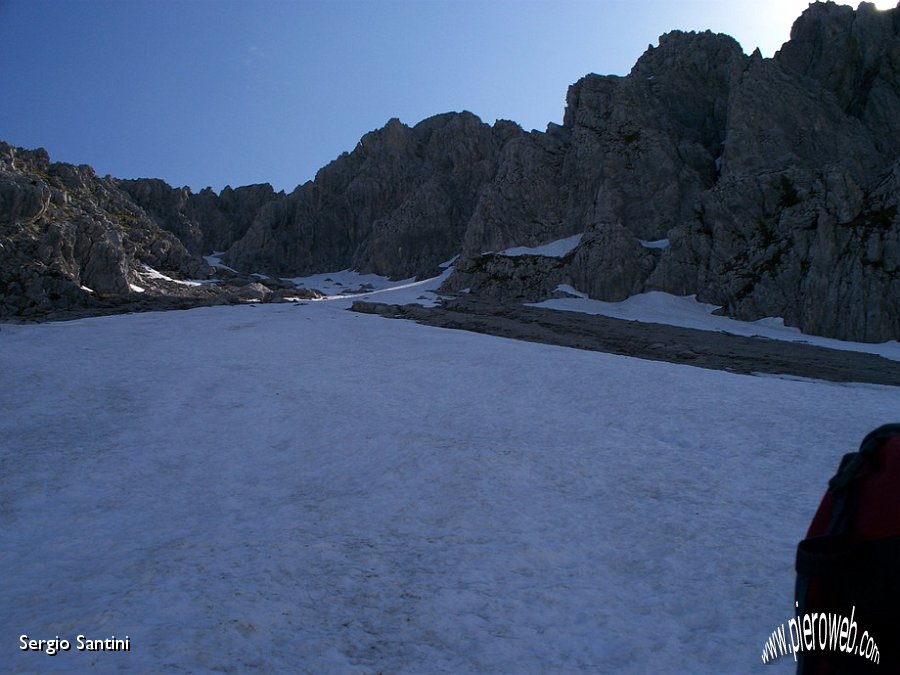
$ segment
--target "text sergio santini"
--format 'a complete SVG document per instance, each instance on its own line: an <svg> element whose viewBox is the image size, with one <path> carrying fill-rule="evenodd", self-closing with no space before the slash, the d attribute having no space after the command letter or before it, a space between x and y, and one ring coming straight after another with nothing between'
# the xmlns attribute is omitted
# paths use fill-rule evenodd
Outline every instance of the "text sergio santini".
<svg viewBox="0 0 900 675"><path fill-rule="evenodd" d="M104 639L89 639L83 635L76 635L76 647L77 651L131 651L130 639L127 635L124 639L117 639L115 635ZM69 651L72 645L69 640L61 639L57 636L53 639L29 639L27 635L21 635L19 639L21 651L42 651L51 656L55 655L60 651Z"/></svg>

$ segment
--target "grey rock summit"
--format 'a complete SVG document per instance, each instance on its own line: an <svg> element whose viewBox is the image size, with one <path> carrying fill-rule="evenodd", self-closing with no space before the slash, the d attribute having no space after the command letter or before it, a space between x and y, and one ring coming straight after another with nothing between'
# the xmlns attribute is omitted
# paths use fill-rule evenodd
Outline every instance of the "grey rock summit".
<svg viewBox="0 0 900 675"><path fill-rule="evenodd" d="M246 234L227 253L226 260L235 267L249 269L254 266L276 273L317 272L349 268L400 278L433 272L439 264L457 254L482 188L493 178L502 146L522 132L517 125L503 121L489 127L469 112L438 115L409 128L394 118L383 128L363 136L353 152L343 155L319 171L315 180L297 188L291 195L263 211Z"/></svg>
<svg viewBox="0 0 900 675"><path fill-rule="evenodd" d="M865 2L858 11L828 3L815 3L796 22L791 40L773 59L744 55L728 36L674 32L661 38L624 78L589 75L570 88L564 125L507 144L495 179L485 190L465 239L456 277L447 281L446 290L490 288L492 294L526 298L565 282L597 299L614 300L645 289L697 295L700 300L721 305L725 314L748 320L777 315L806 332L848 339L879 341L900 337L900 221L896 211L900 89L900 11L879 12ZM580 232L588 234L565 266L547 260L530 266L552 270L543 284L530 277L526 286L500 269L510 262L486 261L483 253L518 243L534 245ZM651 240L669 241L656 260L638 245Z"/></svg>
<svg viewBox="0 0 900 675"><path fill-rule="evenodd" d="M0 317L37 315L52 310L95 306L105 296L126 296L134 292L132 288L139 280L137 271L143 264L184 276L206 276L207 267L201 258L190 255L176 235L162 230L120 190L114 179L98 177L90 167L51 162L44 150L25 151L0 142Z"/></svg>
<svg viewBox="0 0 900 675"><path fill-rule="evenodd" d="M446 113L411 126L392 120L318 172L315 179L284 195L265 185L196 193L151 179L124 181L97 178L89 168L50 163L45 154L1 146L0 171L1 283L9 313L46 302L64 286L68 303L129 292L143 263L179 275L202 274L200 254L224 250L224 261L244 274L297 275L350 268L397 278L431 275L440 263L461 254L443 289L502 299L540 299L565 283L595 299L618 300L647 290L661 290L720 305L724 314L748 320L777 315L808 333L872 342L900 337L900 9L880 12L867 2L854 9L829 2L811 4L793 26L791 38L773 58L745 54L732 38L707 32L670 32L644 53L626 77L587 75L569 88L563 123L527 133L510 121L487 125L471 113ZM514 246L534 247L580 234L580 244L563 256L499 254ZM251 289L265 299L278 289Z"/></svg>
<svg viewBox="0 0 900 675"><path fill-rule="evenodd" d="M194 196L186 188L174 189L159 180L118 181L109 177L99 178L90 167L51 162L46 150L23 150L0 142L0 319L43 319L120 311L183 308L199 305L268 300L304 294L283 281L267 280L265 286L254 278L229 274L229 279L203 284L213 270L198 253L208 247L226 248L248 228L261 206L278 198L269 185L225 190L217 196L206 190Z"/></svg>
<svg viewBox="0 0 900 675"><path fill-rule="evenodd" d="M879 12L864 2L856 12L832 3L816 3L795 23L791 39L771 61L752 56L732 87L718 180L694 202L694 214L667 233L671 242L646 286L676 293L697 293L701 299L722 305L727 314L743 319L777 316L809 333L876 342L900 336L900 223L896 211L898 118L884 119L900 102L900 11Z"/></svg>
<svg viewBox="0 0 900 675"><path fill-rule="evenodd" d="M234 189L227 185L218 195L209 187L195 194L187 188L173 188L160 179L117 180L117 185L163 229L171 232L177 236L192 254L202 254L226 250L236 241L245 235L264 206L285 197L283 193L276 193L269 184L250 185Z"/></svg>

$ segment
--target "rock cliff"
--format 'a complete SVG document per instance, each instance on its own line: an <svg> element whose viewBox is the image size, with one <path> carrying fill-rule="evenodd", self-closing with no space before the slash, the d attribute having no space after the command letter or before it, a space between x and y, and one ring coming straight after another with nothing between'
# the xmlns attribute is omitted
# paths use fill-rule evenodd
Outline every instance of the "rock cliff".
<svg viewBox="0 0 900 675"><path fill-rule="evenodd" d="M225 251L236 241L245 235L264 206L284 198L284 193L275 193L270 184L250 185L234 189L229 186L217 194L209 187L194 195L187 187L175 188L158 179L117 180L117 185L162 228L175 234L192 254L206 254L216 251Z"/></svg>
<svg viewBox="0 0 900 675"><path fill-rule="evenodd" d="M723 313L746 320L777 315L806 332L842 338L875 341L900 338L900 222L896 210L900 109L900 10L880 12L864 2L857 11L830 3L815 3L796 21L791 39L773 59L744 55L732 39L722 35L673 32L644 54L626 78L587 76L570 88L564 126L511 141L503 151L495 180L485 188L465 237L456 275L446 282L446 290L490 288L492 294L525 297L565 282L597 299L614 300L645 289L697 295L701 300L721 305ZM484 253L518 243L534 245L580 232L588 233L567 264L530 262L532 270L549 270L544 282L505 273L510 262L486 260ZM666 239L668 243L655 258L639 243Z"/></svg>
<svg viewBox="0 0 900 675"><path fill-rule="evenodd" d="M721 304L725 313L745 320L777 315L806 332L842 338L878 341L900 337L900 220L896 215L898 143L900 94L900 11L880 12L864 2L857 11L830 3L815 3L795 23L791 39L771 61L752 56L732 87L718 181L694 202L694 213L668 232L671 243L646 286L676 293L696 293L705 301Z"/></svg>
<svg viewBox="0 0 900 675"><path fill-rule="evenodd" d="M450 113L433 117L410 128L394 118L383 128L363 136L356 148L320 170L313 181L297 188L291 195L261 212L245 236L228 251L225 260L239 269L258 268L277 273L317 272L348 268L395 277L429 274L458 251L481 190L494 176L500 151L509 139L523 134L518 126L504 121L489 127L471 113Z"/></svg>
<svg viewBox="0 0 900 675"><path fill-rule="evenodd" d="M196 193L151 179L124 181L96 177L89 168L50 163L45 153L0 146L0 282L7 314L50 302L89 302L99 294L124 294L135 284L135 265L146 264L178 274L201 274L200 254L226 250L224 260L240 271L292 275L352 268L397 278L430 275L440 263L460 253L456 269L443 288L497 297L539 299L565 283L597 299L616 300L650 289L697 296L722 307L722 312L745 320L777 315L806 332L873 342L900 337L900 9L880 12L867 2L854 9L829 2L812 4L794 24L790 40L771 60L748 54L729 36L676 31L662 36L624 77L587 75L569 88L563 124L528 134L511 121L487 125L469 112L438 115L410 127L396 120L362 138L356 148L320 170L315 179L284 195L265 185ZM495 252L514 246L533 247L582 234L578 247L563 256L505 256Z"/></svg>
<svg viewBox="0 0 900 675"><path fill-rule="evenodd" d="M0 142L0 317L35 316L55 310L97 306L105 296L129 296L139 280L138 270L147 265L176 275L205 277L208 269L202 259L192 256L174 234L162 230L118 188L115 179L98 177L90 167L51 162L44 150L25 151Z"/></svg>

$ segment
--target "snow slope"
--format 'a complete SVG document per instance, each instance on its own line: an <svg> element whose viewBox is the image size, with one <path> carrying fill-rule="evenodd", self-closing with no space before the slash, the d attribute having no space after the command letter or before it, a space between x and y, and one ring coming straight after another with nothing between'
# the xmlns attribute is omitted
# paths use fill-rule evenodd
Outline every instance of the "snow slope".
<svg viewBox="0 0 900 675"><path fill-rule="evenodd" d="M527 255L537 255L562 258L572 252L580 243L584 235L582 233L534 247L516 247L503 250L496 254L509 257L515 257Z"/></svg>
<svg viewBox="0 0 900 675"><path fill-rule="evenodd" d="M404 285L414 282L414 277L400 282L390 280L386 277L373 274L361 274L352 270L344 270L339 272L323 273L302 277L288 278L284 279L293 283L298 287L318 290L327 295L338 295L362 292L359 289L382 290L395 287L399 284Z"/></svg>
<svg viewBox="0 0 900 675"><path fill-rule="evenodd" d="M669 244L669 239L661 239L652 241L640 240L639 243L645 248L662 250L668 248Z"/></svg>
<svg viewBox="0 0 900 675"><path fill-rule="evenodd" d="M900 361L900 342L892 341L879 344L852 342L802 334L799 329L785 326L782 318L765 318L750 323L712 314L719 306L696 301L695 296L678 296L656 291L634 295L621 302L608 302L590 299L584 294L567 285L557 289L580 297L551 299L531 305L558 310L603 315L626 320L663 324L747 336L758 336L772 339L799 342L836 349L877 354L889 359Z"/></svg>
<svg viewBox="0 0 900 675"><path fill-rule="evenodd" d="M221 307L0 328L0 578L0 672L199 672L217 670L324 673L425 672L760 672L763 642L792 615L793 552L842 453L876 425L897 419L897 388L753 377L445 330L344 311L349 299L304 304ZM20 652L21 634L34 638L130 636L130 653ZM794 660L782 656L774 671L792 672Z"/></svg>

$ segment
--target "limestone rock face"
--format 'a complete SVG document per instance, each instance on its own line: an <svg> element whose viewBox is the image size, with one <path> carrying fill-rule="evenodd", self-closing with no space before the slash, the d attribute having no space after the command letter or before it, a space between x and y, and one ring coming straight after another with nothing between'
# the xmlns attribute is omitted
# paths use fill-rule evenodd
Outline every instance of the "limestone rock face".
<svg viewBox="0 0 900 675"><path fill-rule="evenodd" d="M728 315L749 320L775 315L806 332L848 339L879 341L900 337L898 269L891 258L892 244L900 235L891 186L896 186L897 134L883 131L881 114L900 104L900 61L891 62L898 44L898 12L876 12L864 4L858 12L828 3L813 5L795 25L791 40L772 61L752 57L731 95L719 181L694 202L694 213L669 232L670 245L646 286L676 293L696 293L704 301L720 304ZM867 88L878 92L874 100L866 92Z"/></svg>
<svg viewBox="0 0 900 675"><path fill-rule="evenodd" d="M776 56L776 60L788 69L816 80L823 89L831 93L842 110L859 120L874 134L874 141L883 152L895 156L900 150L900 16L898 10L878 11L872 3L862 2L856 11L847 6L816 2L792 26L791 37Z"/></svg>
<svg viewBox="0 0 900 675"><path fill-rule="evenodd" d="M857 11L829 3L814 3L795 24L790 42L772 59L743 55L732 39L719 35L675 32L661 37L659 47L647 50L626 78L587 76L569 89L564 125L510 141L503 150L495 179L484 189L466 234L457 268L470 289L486 285L474 277L472 262L485 252L518 244L533 246L577 232L588 233L564 270L554 266L543 284L531 280L530 287L548 287L561 278L595 298L618 299L646 289L696 295L703 301L720 304L725 314L748 320L777 315L802 331L847 339L878 341L900 338L899 275L894 257L898 231L896 180L900 146L900 10L880 12L864 2ZM502 297L501 272L493 263L480 269L493 277L491 294ZM659 252L643 248L640 241L666 239L670 244ZM509 275L510 295L520 294L522 283ZM464 285L450 278L447 291Z"/></svg>
<svg viewBox="0 0 900 675"><path fill-rule="evenodd" d="M532 302L550 297L560 285L571 285L593 298L610 301L620 301L640 291L644 283L656 264L659 254L643 247L635 237L620 224L601 224L585 235L571 252L561 256L534 254L511 255L491 252L459 260L456 264L455 270L442 287L443 292L465 292L502 300L513 299ZM598 269L604 270L603 274L595 274Z"/></svg>
<svg viewBox="0 0 900 675"><path fill-rule="evenodd" d="M443 292L472 293L479 296L503 301L534 302L544 299L551 295L559 284L567 283L568 259L537 255L507 256L489 253L461 260L454 273L442 287Z"/></svg>
<svg viewBox="0 0 900 675"><path fill-rule="evenodd" d="M596 223L622 222L638 237L657 240L689 213L698 194L712 185L716 177L716 161L725 135L726 103L732 83L738 77L746 59L737 43L728 36L677 32L661 37L660 46L645 53L628 77L588 75L569 89L563 127L551 125L547 131L513 139L504 147L495 179L484 190L468 228L462 250L464 257L519 244L530 246L591 229Z"/></svg>
<svg viewBox="0 0 900 675"><path fill-rule="evenodd" d="M446 113L410 127L395 120L363 137L355 149L322 168L314 179L286 195L264 185L195 193L151 179L120 181L98 178L89 168L51 163L45 152L0 148L0 292L17 309L56 302L50 295L87 302L100 293L127 293L142 262L178 274L201 274L200 252L225 251L224 260L239 271L291 276L350 268L397 278L431 275L442 262L461 254L445 291L468 290L498 299L541 299L566 283L596 299L617 300L651 289L693 295L742 320L777 315L806 332L848 339L875 341L900 338L900 215L900 9L881 11L864 2L856 9L817 1L795 22L789 42L771 59L748 55L729 36L677 31L661 36L625 77L587 75L568 89L563 124L528 133L509 121L487 125L470 113ZM533 247L581 233L580 244L561 259L542 254L514 257L494 253L515 246Z"/></svg>
<svg viewBox="0 0 900 675"><path fill-rule="evenodd" d="M250 185L234 189L227 185L218 195L211 188L207 188L194 195L188 187L175 188L158 179L117 180L119 186L162 228L175 234L192 254L206 254L216 251L224 251L245 234L262 208L270 202L285 198L283 193L275 193L270 184Z"/></svg>
<svg viewBox="0 0 900 675"><path fill-rule="evenodd" d="M489 126L470 113L451 113L430 118L411 128L396 120L362 138L353 153L345 154L319 171L314 181L299 187L283 201L269 204L260 211L246 235L228 251L225 260L234 267L249 271L254 267L276 273L314 272L350 268L399 278L428 273L457 252L482 187L495 175L499 150L508 139L522 134L518 127L508 122Z"/></svg>
<svg viewBox="0 0 900 675"><path fill-rule="evenodd" d="M113 178L97 178L91 167L52 163L44 150L26 151L0 142L0 317L27 317L58 309L95 305L103 296L119 296L131 293L131 284L139 280L137 271L143 263L179 276L206 276L207 267L203 261L190 255L176 236L162 230L118 188Z"/></svg>
<svg viewBox="0 0 900 675"><path fill-rule="evenodd" d="M646 248L622 225L614 223L598 225L584 237L575 252L569 268L566 283L588 294L590 298L614 302L621 301L643 290L645 282L657 263L660 251Z"/></svg>
<svg viewBox="0 0 900 675"><path fill-rule="evenodd" d="M12 174L8 174L0 179L0 217L6 222L20 221L25 222L32 222L41 217L49 205L51 194L49 189L45 184L33 181L25 177Z"/></svg>
<svg viewBox="0 0 900 675"><path fill-rule="evenodd" d="M118 186L132 198L159 227L172 233L180 240L187 250L195 254L201 254L208 251L203 251L203 233L198 223L190 218L185 213L191 193L187 187L173 188L164 181L159 179L118 180Z"/></svg>
<svg viewBox="0 0 900 675"><path fill-rule="evenodd" d="M644 54L627 77L588 75L569 89L564 124L508 141L502 152L496 176L482 193L465 235L458 271L469 270L465 282L449 281L445 288L484 286L472 277L470 262L486 252L516 245L533 246L577 233L587 233L563 271L553 264L552 279L532 287L555 287L556 283L568 283L598 299L619 300L642 291L660 256L640 244L641 240L663 240L669 231L693 215L696 200L718 180L727 127L728 101L749 60L730 36L675 32L660 38L660 46ZM504 275L489 265L483 269L494 275L493 290ZM522 284L516 284L510 292L517 295Z"/></svg>

